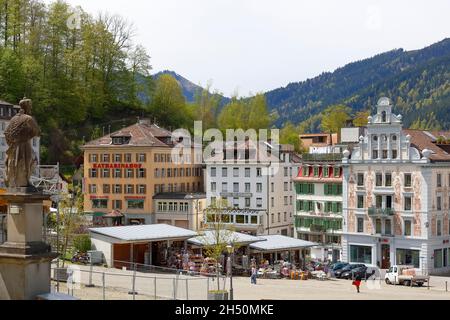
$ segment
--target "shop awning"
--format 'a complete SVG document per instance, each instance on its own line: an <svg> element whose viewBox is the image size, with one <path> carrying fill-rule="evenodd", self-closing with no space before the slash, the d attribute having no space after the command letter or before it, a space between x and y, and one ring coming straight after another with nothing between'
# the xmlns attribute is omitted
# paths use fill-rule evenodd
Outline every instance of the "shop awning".
<svg viewBox="0 0 450 320"><path fill-rule="evenodd" d="M112 212L102 216L104 217L102 218L121 218L125 216L118 210L113 210Z"/></svg>
<svg viewBox="0 0 450 320"><path fill-rule="evenodd" d="M254 243L250 245L250 248L257 251L266 252L277 252L282 251L297 250L317 246L317 243L307 241L289 237L278 235L272 235L268 236L258 236L266 241Z"/></svg>
<svg viewBox="0 0 450 320"><path fill-rule="evenodd" d="M164 224L155 224L151 225L125 226L100 228L93 228L89 229L92 238L96 235L100 235L109 238L107 242L116 243L148 242L164 241L168 240L181 241L194 237L198 235L196 232L189 230Z"/></svg>
<svg viewBox="0 0 450 320"><path fill-rule="evenodd" d="M189 239L188 242L194 245L199 246L215 245L218 242L227 244L231 243L241 245L248 245L260 241L265 241L261 237L257 237L246 234L225 230L220 230L218 235L216 231L211 230L207 230L201 235L197 237Z"/></svg>

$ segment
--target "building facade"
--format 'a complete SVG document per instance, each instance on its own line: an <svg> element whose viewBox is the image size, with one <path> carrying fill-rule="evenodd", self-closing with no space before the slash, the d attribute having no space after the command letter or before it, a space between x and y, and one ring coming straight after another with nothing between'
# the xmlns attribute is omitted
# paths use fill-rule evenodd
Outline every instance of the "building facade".
<svg viewBox="0 0 450 320"><path fill-rule="evenodd" d="M343 167L343 213L344 217L342 246L344 261L364 263L386 269L395 264L414 265L417 270L425 274L445 274L450 272L450 246L449 221L450 199L450 156L440 137L450 137L450 133L402 129L402 117L392 113L392 106L388 98L383 98L378 101L377 114L368 118L367 134L361 137L358 146L344 152Z"/></svg>
<svg viewBox="0 0 450 320"><path fill-rule="evenodd" d="M84 169L83 187L85 196L84 201L84 211L99 216L118 210L124 215L126 224L151 224L155 222L153 197L159 193L198 192L203 192L202 162L201 155L196 154L193 148L182 148L180 141L173 141L172 133L155 125L146 120L141 120L136 124L83 145L84 155Z"/></svg>
<svg viewBox="0 0 450 320"><path fill-rule="evenodd" d="M258 148L247 145L239 150L245 149L248 151L235 152L232 159L224 159L221 154L205 159L206 165L206 186L207 208L215 207L219 199L226 199L227 208L221 208L217 214L221 215L221 221L234 226L236 230L256 235L270 235L277 234L289 236L293 236L293 225L294 201L295 193L292 180L298 172L299 158L295 153L292 146L284 145L257 144ZM256 161L251 160L245 155L255 154L268 147L270 153L266 158L260 158ZM205 223L215 221L213 216L205 214ZM278 148L279 152L275 153L270 152L274 148ZM237 155L242 153L242 157Z"/></svg>
<svg viewBox="0 0 450 320"><path fill-rule="evenodd" d="M203 193L158 193L153 198L154 202L155 224L165 224L195 231L199 231L203 229L204 225L204 218L203 213L206 207L206 195Z"/></svg>
<svg viewBox="0 0 450 320"><path fill-rule="evenodd" d="M338 153L331 153L329 154L304 154L301 167L297 176L294 180L296 193L296 201L295 224L296 238L320 244L318 246L311 249L311 258L321 260L326 260L337 261L341 259L342 207L342 154Z"/></svg>

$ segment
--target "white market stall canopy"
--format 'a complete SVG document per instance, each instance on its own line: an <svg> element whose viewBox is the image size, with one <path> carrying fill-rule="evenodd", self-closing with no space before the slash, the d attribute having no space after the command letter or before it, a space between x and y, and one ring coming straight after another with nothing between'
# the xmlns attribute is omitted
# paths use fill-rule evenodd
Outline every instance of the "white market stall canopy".
<svg viewBox="0 0 450 320"><path fill-rule="evenodd" d="M197 237L189 239L188 242L194 245L198 246L213 245L217 243L217 242L222 243L226 243L226 244L230 243L241 245L246 245L260 241L266 241L261 237L257 237L246 234L225 230L220 230L219 234L215 231L211 230L207 230L201 235Z"/></svg>
<svg viewBox="0 0 450 320"><path fill-rule="evenodd" d="M250 244L250 249L263 252L275 252L284 251L297 250L317 246L317 244L312 242L307 241L293 238L279 235L271 235L269 236L258 236L266 241L257 242L257 243Z"/></svg>
<svg viewBox="0 0 450 320"><path fill-rule="evenodd" d="M92 238L99 235L107 238L108 242L115 243L146 242L152 242L170 240L185 240L194 237L199 234L190 230L164 224L154 224L152 225L124 226L117 227L95 228L89 229Z"/></svg>

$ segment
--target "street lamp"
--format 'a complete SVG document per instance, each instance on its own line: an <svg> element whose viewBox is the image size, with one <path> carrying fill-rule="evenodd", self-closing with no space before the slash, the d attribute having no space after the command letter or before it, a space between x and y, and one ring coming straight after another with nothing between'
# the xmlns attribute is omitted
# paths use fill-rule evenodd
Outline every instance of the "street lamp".
<svg viewBox="0 0 450 320"><path fill-rule="evenodd" d="M234 254L234 247L232 243L231 243L226 246L228 252L227 267L230 277L230 300L234 300L233 297L233 284L232 265L232 257Z"/></svg>

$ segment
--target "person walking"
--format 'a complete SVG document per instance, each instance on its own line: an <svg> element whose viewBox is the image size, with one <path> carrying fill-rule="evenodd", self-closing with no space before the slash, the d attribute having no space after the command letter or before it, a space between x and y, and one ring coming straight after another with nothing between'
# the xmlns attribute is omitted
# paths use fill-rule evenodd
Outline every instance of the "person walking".
<svg viewBox="0 0 450 320"><path fill-rule="evenodd" d="M254 264L251 269L251 284L252 284L256 285L257 283L257 272L256 267Z"/></svg>
<svg viewBox="0 0 450 320"><path fill-rule="evenodd" d="M352 284L353 285L356 287L357 291L357 293L360 293L360 289L361 283L362 278L361 275L356 275L356 276Z"/></svg>

